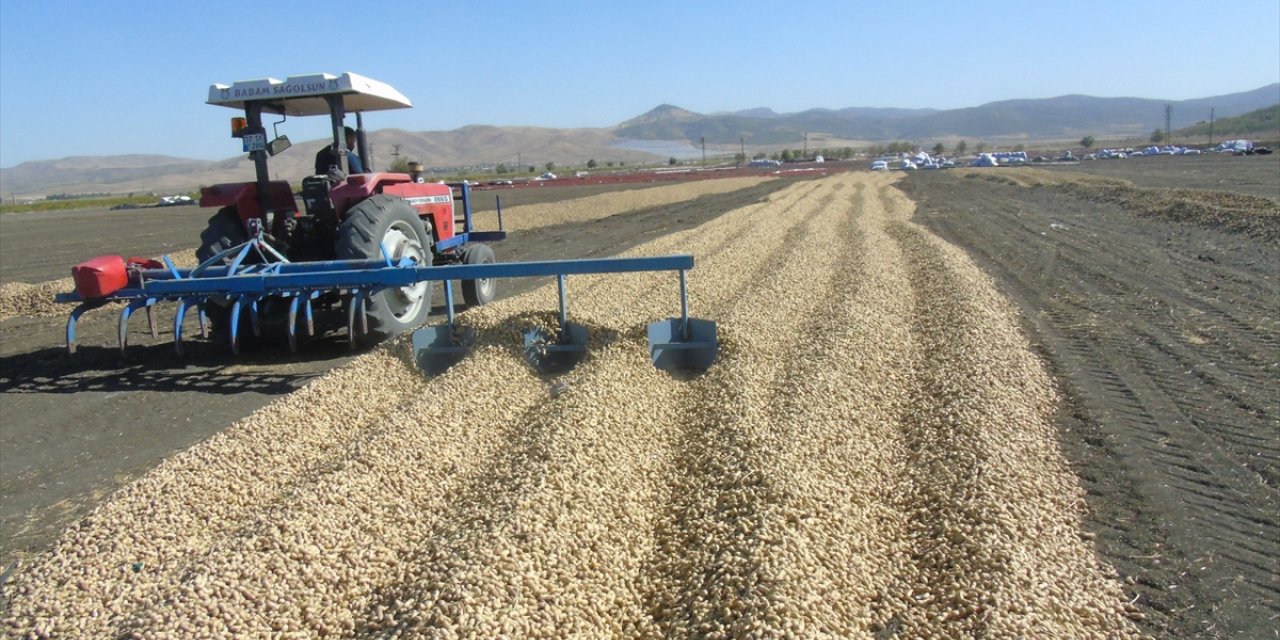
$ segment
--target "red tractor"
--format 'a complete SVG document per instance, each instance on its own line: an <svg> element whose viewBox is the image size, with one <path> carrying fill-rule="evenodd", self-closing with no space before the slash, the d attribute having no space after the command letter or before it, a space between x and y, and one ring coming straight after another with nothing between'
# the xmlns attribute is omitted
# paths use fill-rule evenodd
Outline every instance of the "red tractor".
<svg viewBox="0 0 1280 640"><path fill-rule="evenodd" d="M347 153L358 154L360 168L371 166L363 123L363 112L412 107L408 99L389 85L351 73L292 76L282 81L271 78L210 86L208 103L243 110L243 117L232 118L232 136L240 139L256 169L254 182L213 185L202 190L200 206L220 208L202 234L197 256L202 263L260 233L267 251L254 251L247 259L265 263L381 259L391 264L478 264L495 262L493 250L481 241L502 240L505 232L477 232L472 229L469 186L422 182L420 170L411 174L369 171L347 175ZM329 115L333 138L326 157L333 159L328 172L303 178L301 188L302 211L289 182L269 179L268 159L291 147L287 136L274 136L269 142L263 123L264 114L291 116ZM376 341L421 326L431 310L431 281L423 281L403 287L384 289L363 301L368 336ZM463 298L468 305L486 304L496 295L494 279L462 281ZM285 300L269 297L259 302L256 315L265 328L285 322ZM214 299L205 308L214 332L227 335L231 321L230 302ZM351 304L351 296L330 290L314 301L322 308ZM344 144L344 119L348 113L355 113L357 148L349 151ZM462 200L461 220L455 205Z"/></svg>

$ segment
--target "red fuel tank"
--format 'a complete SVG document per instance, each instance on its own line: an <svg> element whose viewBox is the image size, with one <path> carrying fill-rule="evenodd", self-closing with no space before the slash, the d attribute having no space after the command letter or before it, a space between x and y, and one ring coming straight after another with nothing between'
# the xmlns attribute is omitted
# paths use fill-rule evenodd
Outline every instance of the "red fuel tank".
<svg viewBox="0 0 1280 640"><path fill-rule="evenodd" d="M126 263L123 257L109 255L94 258L76 265L72 267L72 275L77 293L83 298L101 298L127 286L128 278Z"/></svg>

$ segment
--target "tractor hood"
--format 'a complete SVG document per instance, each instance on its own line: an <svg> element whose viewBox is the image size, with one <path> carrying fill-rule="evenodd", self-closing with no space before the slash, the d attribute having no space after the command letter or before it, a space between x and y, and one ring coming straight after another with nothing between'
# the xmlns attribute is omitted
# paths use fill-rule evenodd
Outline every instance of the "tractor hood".
<svg viewBox="0 0 1280 640"><path fill-rule="evenodd" d="M349 113L413 107L408 98L388 84L348 72L340 75L318 74L290 76L283 81L272 78L236 82L230 85L214 84L209 89L208 104L228 107L243 110L246 102L263 101L263 112L293 116L329 115L329 108L323 96L337 94L343 95L344 110Z"/></svg>

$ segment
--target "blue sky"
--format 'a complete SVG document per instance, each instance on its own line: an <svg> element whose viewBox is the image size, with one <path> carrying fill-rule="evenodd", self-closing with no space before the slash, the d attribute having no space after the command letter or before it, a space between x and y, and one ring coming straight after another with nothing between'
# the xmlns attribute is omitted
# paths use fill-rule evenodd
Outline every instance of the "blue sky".
<svg viewBox="0 0 1280 640"><path fill-rule="evenodd" d="M1179 100L1250 90L1280 80L1280 0L1234 0L1224 3L1160 0L1045 2L968 1L674 2L663 1L375 2L151 2L0 0L0 166L75 155L153 153L217 160L238 154L239 146L227 133L232 110L204 105L210 83L307 73L352 71L393 84L413 101L416 109L372 114L365 120L370 129L447 130L471 124L591 127L612 126L665 102L703 113L766 106L781 112L856 106L956 108L1005 99L1081 94ZM285 129L295 141L321 136L324 125L296 121Z"/></svg>

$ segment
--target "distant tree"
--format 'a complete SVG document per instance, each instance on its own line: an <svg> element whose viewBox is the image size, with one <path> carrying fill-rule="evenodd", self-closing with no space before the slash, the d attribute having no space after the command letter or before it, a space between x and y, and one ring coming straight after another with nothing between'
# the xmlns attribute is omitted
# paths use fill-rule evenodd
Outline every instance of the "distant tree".
<svg viewBox="0 0 1280 640"><path fill-rule="evenodd" d="M545 172L551 172L556 168L555 162L549 161L544 164Z"/></svg>
<svg viewBox="0 0 1280 640"><path fill-rule="evenodd" d="M679 163L675 157L670 157L667 164L673 166Z"/></svg>
<svg viewBox="0 0 1280 640"><path fill-rule="evenodd" d="M758 160L767 158L767 154L766 153L762 151L755 154L752 157L753 160Z"/></svg>
<svg viewBox="0 0 1280 640"><path fill-rule="evenodd" d="M933 155L942 155L945 150L945 147L943 143L939 142L933 148Z"/></svg>
<svg viewBox="0 0 1280 640"><path fill-rule="evenodd" d="M1080 145L1086 149L1090 149L1093 145L1095 141L1094 136L1090 135L1083 137L1080 141Z"/></svg>
<svg viewBox="0 0 1280 640"><path fill-rule="evenodd" d="M411 161L407 156L402 155L395 158L387 170L393 173L409 173L409 165Z"/></svg>
<svg viewBox="0 0 1280 640"><path fill-rule="evenodd" d="M853 157L854 151L852 147L845 146L841 150L840 155L841 159L847 160Z"/></svg>
<svg viewBox="0 0 1280 640"><path fill-rule="evenodd" d="M505 164L506 163L499 163L496 168L496 173L501 174L505 174L509 172L509 170Z"/></svg>
<svg viewBox="0 0 1280 640"><path fill-rule="evenodd" d="M785 149L781 151L780 158L781 162L789 162L793 159L793 155L791 149Z"/></svg>
<svg viewBox="0 0 1280 640"><path fill-rule="evenodd" d="M598 165L597 161L593 158L587 161L586 165L588 169L595 169Z"/></svg>
<svg viewBox="0 0 1280 640"><path fill-rule="evenodd" d="M966 153L968 144L965 140L962 140L957 143L956 152L958 155L962 155Z"/></svg>
<svg viewBox="0 0 1280 640"><path fill-rule="evenodd" d="M618 166L621 167L626 166L626 162L624 161L618 161Z"/></svg>
<svg viewBox="0 0 1280 640"><path fill-rule="evenodd" d="M533 165L529 165L527 168L527 173L532 173L536 172L536 167Z"/></svg>
<svg viewBox="0 0 1280 640"><path fill-rule="evenodd" d="M614 165L614 161L607 161L606 164L607 167L613 167Z"/></svg>
<svg viewBox="0 0 1280 640"><path fill-rule="evenodd" d="M745 163L745 153L739 152L734 153L734 159L735 165L740 165Z"/></svg>
<svg viewBox="0 0 1280 640"><path fill-rule="evenodd" d="M1025 151L1026 149L1025 144L1019 144L1015 146L1014 151L1019 152Z"/></svg>
<svg viewBox="0 0 1280 640"><path fill-rule="evenodd" d="M987 147L986 143L982 142L977 142L975 149L975 153L981 154L985 151Z"/></svg>
<svg viewBox="0 0 1280 640"><path fill-rule="evenodd" d="M1165 134L1163 130L1156 128L1152 133L1149 140L1153 143L1158 144L1165 140Z"/></svg>

